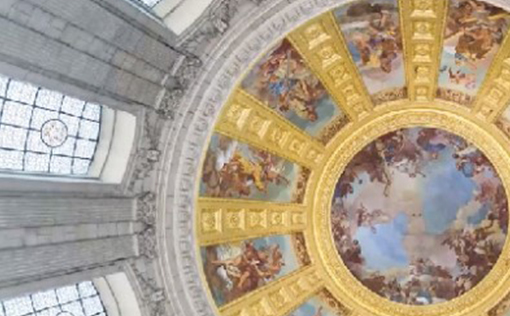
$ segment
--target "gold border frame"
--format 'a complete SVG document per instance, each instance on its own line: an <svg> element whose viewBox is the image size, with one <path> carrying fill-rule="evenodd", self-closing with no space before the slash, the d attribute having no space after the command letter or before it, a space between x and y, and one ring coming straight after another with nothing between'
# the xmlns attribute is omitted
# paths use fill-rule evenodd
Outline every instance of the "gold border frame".
<svg viewBox="0 0 510 316"><path fill-rule="evenodd" d="M312 261L322 270L327 289L341 302L361 315L400 316L429 316L476 315L485 313L510 291L510 250L508 234L501 256L493 269L480 283L467 293L448 302L425 306L414 306L394 303L374 293L361 284L349 271L343 263L335 248L331 232L330 217L331 201L335 185L345 167L358 151L377 138L387 133L401 128L421 126L441 128L463 137L477 146L493 163L503 182L508 196L510 185L510 142L495 126L477 118L465 109L447 102L437 100L428 104L406 101L391 102L378 108L367 117L344 128L331 142L324 156L330 157L326 163L314 171L307 196L307 200L313 211L309 212L311 226L306 231L307 244Z"/></svg>

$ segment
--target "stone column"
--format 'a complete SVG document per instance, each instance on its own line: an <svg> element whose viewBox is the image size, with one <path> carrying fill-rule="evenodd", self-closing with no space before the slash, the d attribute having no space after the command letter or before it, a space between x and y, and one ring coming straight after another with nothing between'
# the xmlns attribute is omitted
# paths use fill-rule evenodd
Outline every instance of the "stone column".
<svg viewBox="0 0 510 316"><path fill-rule="evenodd" d="M136 234L138 229L135 220L135 206L134 199L126 198L102 198L96 199L72 198L0 197L0 273L0 290L7 288L14 288L29 282L35 282L110 266L117 265L138 255L138 250Z"/></svg>
<svg viewBox="0 0 510 316"><path fill-rule="evenodd" d="M104 104L117 109L134 112L140 107L155 108L162 97L166 87L171 87L174 83L168 74L181 55L173 46L172 33L164 24L123 0L108 1L86 0L50 0L46 1L32 0L4 0L0 5L0 44L0 73L19 80L23 80L90 101Z"/></svg>

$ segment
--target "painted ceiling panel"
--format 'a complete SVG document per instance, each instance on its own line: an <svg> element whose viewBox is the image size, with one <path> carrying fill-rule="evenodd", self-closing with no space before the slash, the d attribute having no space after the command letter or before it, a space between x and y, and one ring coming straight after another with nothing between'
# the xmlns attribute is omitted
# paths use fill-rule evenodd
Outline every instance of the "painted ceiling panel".
<svg viewBox="0 0 510 316"><path fill-rule="evenodd" d="M337 117L344 115L331 98L323 85L310 69L300 55L288 40L284 39L274 46L255 66L242 82L242 88L264 102L267 106L283 116L299 128L315 137L326 125Z"/></svg>

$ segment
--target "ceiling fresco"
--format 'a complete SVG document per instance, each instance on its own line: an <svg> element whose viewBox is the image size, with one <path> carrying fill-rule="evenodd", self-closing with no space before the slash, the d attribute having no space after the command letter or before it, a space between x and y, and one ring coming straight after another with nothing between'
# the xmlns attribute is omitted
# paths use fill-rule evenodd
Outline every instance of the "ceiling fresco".
<svg viewBox="0 0 510 316"><path fill-rule="evenodd" d="M265 56L259 62L243 81L242 86L245 90L264 102L268 107L276 111L295 125L315 137L325 125L336 117L344 115L339 108L332 100L325 88L315 75L310 71L305 62L288 40L284 40L279 43Z"/></svg>
<svg viewBox="0 0 510 316"><path fill-rule="evenodd" d="M510 38L507 32L510 21L510 12L488 1L464 0L338 0L338 7L309 21L272 45L246 71L224 106L202 157L201 176L197 183L195 229L203 272L201 282L207 287L211 303L220 316L510 316L510 249L508 243L508 193L510 189Z"/></svg>
<svg viewBox="0 0 510 316"><path fill-rule="evenodd" d="M505 11L492 5L479 1L472 0L468 1L457 0L450 1L444 37L444 45L440 70L439 83L440 89L438 93L441 96L447 95L448 90L460 91L465 94L464 104L469 106L481 85L493 60L501 45L507 32L510 21L510 15Z"/></svg>
<svg viewBox="0 0 510 316"><path fill-rule="evenodd" d="M368 91L372 95L375 103L379 100L378 94L392 94L394 99L405 97L405 79L403 57L402 36L400 28L400 20L397 0L379 0L370 2L364 1L350 3L335 10L335 15L344 36L353 60L357 66Z"/></svg>
<svg viewBox="0 0 510 316"><path fill-rule="evenodd" d="M467 292L487 275L498 260L504 245L508 228L508 203L502 181L485 155L462 138L442 130L416 127L409 129L402 129L380 137L363 149L350 161L336 186L332 204L331 224L336 248L351 273L370 289L380 295L393 301L407 304L422 305L434 304L450 300Z"/></svg>
<svg viewBox="0 0 510 316"><path fill-rule="evenodd" d="M337 311L333 309L328 305L322 301L318 298L312 298L290 314L290 316L333 316L337 315Z"/></svg>
<svg viewBox="0 0 510 316"><path fill-rule="evenodd" d="M203 167L200 191L201 196L227 198L240 198L281 202L292 202L292 189L297 181L297 171L298 167L294 164L268 152L237 141L223 135L215 134L211 139Z"/></svg>
<svg viewBox="0 0 510 316"><path fill-rule="evenodd" d="M204 247L202 253L205 274L215 301L219 307L261 287L268 283L288 274L299 267L292 245L290 236L270 236L262 238L233 243Z"/></svg>

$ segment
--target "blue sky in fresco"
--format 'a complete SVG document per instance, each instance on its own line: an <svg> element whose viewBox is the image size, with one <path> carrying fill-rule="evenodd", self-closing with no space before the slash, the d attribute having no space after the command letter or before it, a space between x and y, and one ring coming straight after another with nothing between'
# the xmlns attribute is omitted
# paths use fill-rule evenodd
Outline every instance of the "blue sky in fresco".
<svg viewBox="0 0 510 316"><path fill-rule="evenodd" d="M316 298L313 298L307 302L299 307L299 308L290 314L289 316L314 316L316 313L319 307L322 306L323 310L322 311L322 316L335 316L336 314L325 304L320 301Z"/></svg>
<svg viewBox="0 0 510 316"><path fill-rule="evenodd" d="M473 197L473 192L476 187L475 182L461 173L456 168L451 149L446 149L437 160L429 162L423 171L427 176L423 178L417 178L424 203L423 216L426 232L432 235L438 235L444 233L456 219L459 208L467 204ZM409 264L409 258L403 243L404 238L408 230L408 215L403 211L390 222L376 225L377 234L372 233L369 227L359 227L354 238L359 240L362 250L362 254L366 260L366 267L371 270L386 270L399 267L406 268ZM485 210L483 208L478 215L470 218L471 222L477 222ZM362 177L365 182L366 177Z"/></svg>
<svg viewBox="0 0 510 316"><path fill-rule="evenodd" d="M429 163L423 171L428 177L421 179L423 189L422 192L424 200L424 218L427 232L431 234L441 234L447 230L456 218L459 208L467 204L473 197L473 192L476 188L475 182L471 179L465 176L456 169L455 160L451 158L453 153L451 149L447 147L437 161Z"/></svg>
<svg viewBox="0 0 510 316"><path fill-rule="evenodd" d="M395 217L393 221L389 223L376 225L377 233L374 235L368 227L360 227L357 231L355 238L360 242L362 249L362 253L366 260L366 268L376 270L385 270L397 267L406 267L409 263L407 252L403 246L403 240L404 236L407 231L408 221L406 214L402 213L399 216Z"/></svg>

